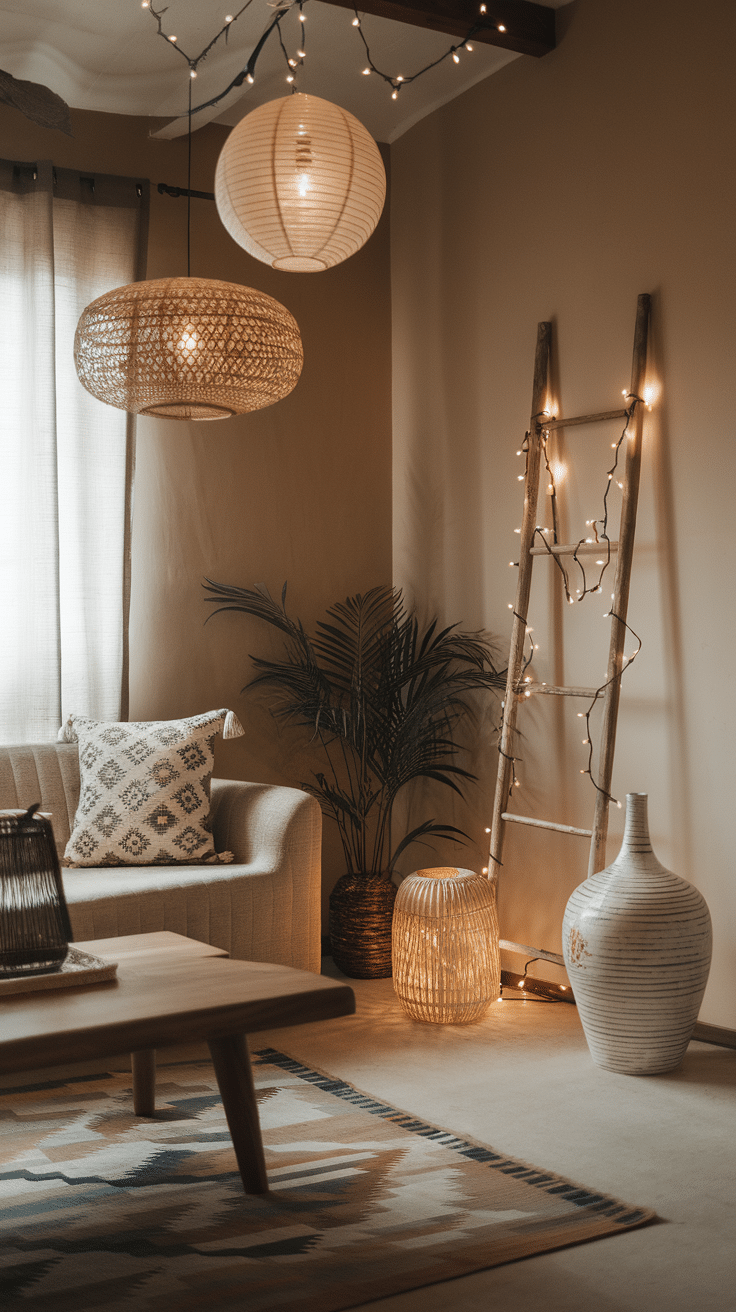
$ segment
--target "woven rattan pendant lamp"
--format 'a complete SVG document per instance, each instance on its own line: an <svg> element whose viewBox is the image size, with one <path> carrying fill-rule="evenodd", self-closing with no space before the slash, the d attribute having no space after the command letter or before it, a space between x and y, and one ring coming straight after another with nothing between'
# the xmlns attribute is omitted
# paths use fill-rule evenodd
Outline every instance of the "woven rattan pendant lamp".
<svg viewBox="0 0 736 1312"><path fill-rule="evenodd" d="M190 277L192 100L190 77L188 140L187 276L137 282L110 291L91 303L82 313L75 333L74 356L78 376L85 389L103 402L136 414L189 421L221 419L261 409L289 395L302 373L303 353L298 325L288 310L275 299L253 288L212 279Z"/></svg>
<svg viewBox="0 0 736 1312"><path fill-rule="evenodd" d="M316 96L297 93L256 107L233 129L220 154L215 177L215 196L219 215L228 232L249 254L275 268L292 272L318 272L342 262L362 247L376 227L385 203L386 175L377 145L363 125L350 112Z"/></svg>
<svg viewBox="0 0 736 1312"><path fill-rule="evenodd" d="M249 287L211 279L178 277L133 283L105 294L87 306L79 320L73 350L78 375L84 387L101 401L133 413L182 420L212 420L258 410L287 396L298 382L304 358L298 325L288 310L273 298Z"/></svg>

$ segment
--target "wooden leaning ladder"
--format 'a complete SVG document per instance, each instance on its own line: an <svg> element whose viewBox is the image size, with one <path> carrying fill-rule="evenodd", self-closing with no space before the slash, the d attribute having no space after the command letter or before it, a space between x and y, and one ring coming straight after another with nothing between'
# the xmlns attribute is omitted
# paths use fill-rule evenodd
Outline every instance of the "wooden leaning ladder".
<svg viewBox="0 0 736 1312"><path fill-rule="evenodd" d="M548 418L545 412L548 384L552 324L545 322L538 325L530 428L529 432L518 575L491 831L489 877L496 877L501 867L505 827L510 822L590 839L588 876L604 867L617 721L627 628L626 623L640 479L644 383L646 366L650 295L642 294L638 298L630 389L626 408L569 418ZM601 545L551 543L547 546L535 546L543 433L563 428L625 419L629 416L625 446L625 468L618 542L611 541L610 548L617 556L613 600L607 677L601 693L597 688L556 686L523 682L527 621L534 561L539 556L551 561L558 557L600 553ZM580 697L590 703L601 695L603 706L595 808L592 830L511 813L507 808L513 784L514 739L519 702L529 694ZM501 939L501 948L564 965L563 958L558 954Z"/></svg>

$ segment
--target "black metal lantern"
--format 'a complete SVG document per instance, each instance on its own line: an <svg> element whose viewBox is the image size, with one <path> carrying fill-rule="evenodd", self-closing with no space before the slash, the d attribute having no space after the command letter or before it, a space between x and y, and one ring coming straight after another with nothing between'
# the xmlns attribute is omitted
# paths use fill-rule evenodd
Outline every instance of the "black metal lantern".
<svg viewBox="0 0 736 1312"><path fill-rule="evenodd" d="M0 812L0 977L38 974L58 970L65 959L72 934L52 827L46 818L36 813L37 802L24 813L8 811Z"/></svg>

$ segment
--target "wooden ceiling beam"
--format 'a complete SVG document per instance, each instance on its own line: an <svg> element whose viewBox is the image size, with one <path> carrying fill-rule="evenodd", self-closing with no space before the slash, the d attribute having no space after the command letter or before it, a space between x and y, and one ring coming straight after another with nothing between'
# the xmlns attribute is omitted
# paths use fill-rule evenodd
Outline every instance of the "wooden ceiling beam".
<svg viewBox="0 0 736 1312"><path fill-rule="evenodd" d="M555 9L527 0L486 0L485 13L481 14L480 0L357 0L358 12L448 34L463 39L476 22L483 25L474 35L473 40L540 58L555 48ZM352 0L323 0L323 2L352 10L354 6Z"/></svg>

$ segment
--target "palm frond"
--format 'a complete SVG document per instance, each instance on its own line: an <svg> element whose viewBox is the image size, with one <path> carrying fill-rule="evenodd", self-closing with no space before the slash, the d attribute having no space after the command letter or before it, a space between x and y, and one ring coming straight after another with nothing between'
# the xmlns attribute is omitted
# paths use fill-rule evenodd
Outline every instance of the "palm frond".
<svg viewBox="0 0 736 1312"><path fill-rule="evenodd" d="M451 838L462 843L469 841L469 835L455 826L441 824L430 820L422 823L403 837L391 854L390 867L394 865L400 854L413 843L418 842L427 845L424 841L428 835Z"/></svg>
<svg viewBox="0 0 736 1312"><path fill-rule="evenodd" d="M384 584L331 605L311 636L286 612L286 584L277 603L265 588L248 589L206 580L205 588L215 613L233 609L266 622L283 636L285 647L280 659L252 658L254 673L246 688L267 690L274 698L273 713L280 719L310 733L313 746L328 759L329 774L315 772L315 783L301 785L321 802L324 813L337 823L349 869L366 869L369 827L373 835L373 863L382 862L394 801L401 790L419 778L431 779L463 797L465 785L475 782L477 776L457 763L459 729L473 723L478 696L504 688L505 672L497 668L495 646L485 633L459 631L457 624L440 628L436 619L422 626L415 613L406 609L401 591ZM391 865L410 843L432 837L467 834L429 819L403 838L391 856Z"/></svg>

